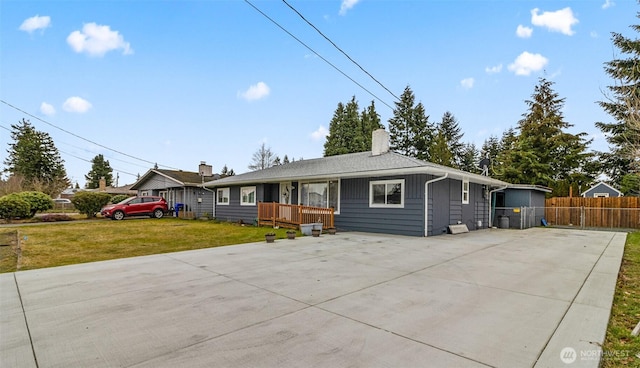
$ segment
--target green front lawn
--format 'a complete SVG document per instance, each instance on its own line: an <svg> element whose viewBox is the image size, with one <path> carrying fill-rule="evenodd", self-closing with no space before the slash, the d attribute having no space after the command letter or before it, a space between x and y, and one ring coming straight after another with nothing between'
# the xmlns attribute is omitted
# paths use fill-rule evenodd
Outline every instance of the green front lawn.
<svg viewBox="0 0 640 368"><path fill-rule="evenodd" d="M273 229L265 227L244 226L228 223L219 223L211 221L187 220L172 218L158 219L129 219L122 221L101 220L88 222L72 222L4 228L0 228L0 236L16 231L22 253L19 265L15 256L15 248L11 246L0 246L0 272L8 272L66 265L145 255L214 247L228 245L264 241L264 233L275 232L278 239L286 238L286 229Z"/></svg>

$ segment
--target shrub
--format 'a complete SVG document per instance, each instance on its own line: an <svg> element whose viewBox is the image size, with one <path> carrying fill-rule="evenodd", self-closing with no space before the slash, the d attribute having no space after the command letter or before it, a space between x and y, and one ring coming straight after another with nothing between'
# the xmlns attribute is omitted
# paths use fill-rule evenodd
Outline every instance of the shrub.
<svg viewBox="0 0 640 368"><path fill-rule="evenodd" d="M34 217L38 211L45 211L53 208L53 201L49 195L45 193L36 191L27 191L18 193L19 196L30 204L30 217Z"/></svg>
<svg viewBox="0 0 640 368"><path fill-rule="evenodd" d="M25 218L29 217L31 212L31 208L29 202L24 199L17 193L13 193L0 197L0 217L5 219L8 222L15 218Z"/></svg>
<svg viewBox="0 0 640 368"><path fill-rule="evenodd" d="M100 212L101 208L107 204L108 204L111 199L111 195L106 193L94 192L77 192L71 200L76 209L81 213L86 215L88 219L89 218L95 217L98 212Z"/></svg>
<svg viewBox="0 0 640 368"><path fill-rule="evenodd" d="M39 218L41 222L50 222L67 221L71 221L74 219L69 216L64 214L46 214L48 215L44 215Z"/></svg>
<svg viewBox="0 0 640 368"><path fill-rule="evenodd" d="M115 204L120 202L130 197L131 196L129 196L125 194L118 194L120 195L116 195L111 198L111 203Z"/></svg>

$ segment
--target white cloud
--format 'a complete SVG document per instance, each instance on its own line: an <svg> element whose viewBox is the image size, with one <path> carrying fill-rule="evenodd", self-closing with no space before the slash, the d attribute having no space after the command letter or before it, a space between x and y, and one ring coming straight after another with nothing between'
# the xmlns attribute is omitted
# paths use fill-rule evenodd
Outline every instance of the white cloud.
<svg viewBox="0 0 640 368"><path fill-rule="evenodd" d="M68 112L80 113L84 113L91 109L92 104L86 100L79 97L70 97L65 101L63 105L63 109Z"/></svg>
<svg viewBox="0 0 640 368"><path fill-rule="evenodd" d="M590 33L590 37L594 38L598 38L599 36L597 32L595 31L591 31Z"/></svg>
<svg viewBox="0 0 640 368"><path fill-rule="evenodd" d="M249 87L246 91L242 92L238 92L238 96L248 101L258 100L268 96L270 93L270 89L266 83L262 82L258 82L258 83Z"/></svg>
<svg viewBox="0 0 640 368"><path fill-rule="evenodd" d="M517 57L515 61L507 67L517 75L529 76L533 72L538 71L544 68L548 63L548 59L543 56L539 54L533 54L525 51Z"/></svg>
<svg viewBox="0 0 640 368"><path fill-rule="evenodd" d="M67 38L67 42L76 53L86 53L92 56L103 56L109 51L121 49L124 55L133 53L129 43L124 41L123 36L117 31L112 31L109 26L99 25L95 23L88 23L83 26L82 31L73 31Z"/></svg>
<svg viewBox="0 0 640 368"><path fill-rule="evenodd" d="M602 9L607 9L615 5L615 2L612 0L605 0L605 2L602 6Z"/></svg>
<svg viewBox="0 0 640 368"><path fill-rule="evenodd" d="M469 89L473 88L475 80L473 79L475 78L466 78L460 81L461 86L465 89Z"/></svg>
<svg viewBox="0 0 640 368"><path fill-rule="evenodd" d="M48 16L41 16L37 15L27 19L25 19L18 29L26 32L31 33L36 30L40 29L44 29L50 27L51 23L51 18Z"/></svg>
<svg viewBox="0 0 640 368"><path fill-rule="evenodd" d="M42 102L40 106L40 112L45 115L50 116L55 114L56 112L55 108L52 105L45 102Z"/></svg>
<svg viewBox="0 0 640 368"><path fill-rule="evenodd" d="M359 1L360 0L343 0L340 8L339 14L343 16L347 14L345 13L350 9L354 7Z"/></svg>
<svg viewBox="0 0 640 368"><path fill-rule="evenodd" d="M575 18L570 7L565 8L554 12L544 12L541 14L537 14L540 10L536 8L531 11L532 18L531 19L532 24L537 26L544 27L551 31L560 32L566 35L573 35L575 32L570 28L580 21L576 18Z"/></svg>
<svg viewBox="0 0 640 368"><path fill-rule="evenodd" d="M516 35L521 38L530 38L533 32L533 30L532 28L521 25L518 25L517 29L516 30Z"/></svg>
<svg viewBox="0 0 640 368"><path fill-rule="evenodd" d="M503 66L504 65L500 64L495 66L485 68L485 72L489 74L496 74L501 72Z"/></svg>
<svg viewBox="0 0 640 368"><path fill-rule="evenodd" d="M329 135L329 133L328 129L321 125L317 130L311 133L311 137L314 141L318 141L325 138Z"/></svg>

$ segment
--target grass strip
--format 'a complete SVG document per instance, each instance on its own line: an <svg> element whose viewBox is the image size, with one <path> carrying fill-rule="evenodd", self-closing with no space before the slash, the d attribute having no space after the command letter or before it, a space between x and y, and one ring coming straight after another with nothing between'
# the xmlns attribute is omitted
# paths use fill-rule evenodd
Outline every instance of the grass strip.
<svg viewBox="0 0 640 368"><path fill-rule="evenodd" d="M631 332L640 320L640 232L628 234L620 270L617 281L615 294L606 336L603 346L603 353L600 366L604 368L623 367L640 367L640 357L636 356L640 353L640 336L632 336Z"/></svg>

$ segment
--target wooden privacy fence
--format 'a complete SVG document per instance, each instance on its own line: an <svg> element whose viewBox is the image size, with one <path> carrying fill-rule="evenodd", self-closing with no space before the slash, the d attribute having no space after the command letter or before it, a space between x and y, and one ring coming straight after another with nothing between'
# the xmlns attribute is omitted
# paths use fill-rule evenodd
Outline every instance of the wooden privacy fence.
<svg viewBox="0 0 640 368"><path fill-rule="evenodd" d="M275 202L270 203L258 202L258 224L267 226L291 228L299 228L301 224L314 223L322 223L324 228L334 228L334 212L333 208L310 207L308 206L283 204Z"/></svg>
<svg viewBox="0 0 640 368"><path fill-rule="evenodd" d="M636 197L587 198L581 197L554 197L546 200L545 217L550 225L577 226L584 228L624 228L635 229L640 228L640 198Z"/></svg>

